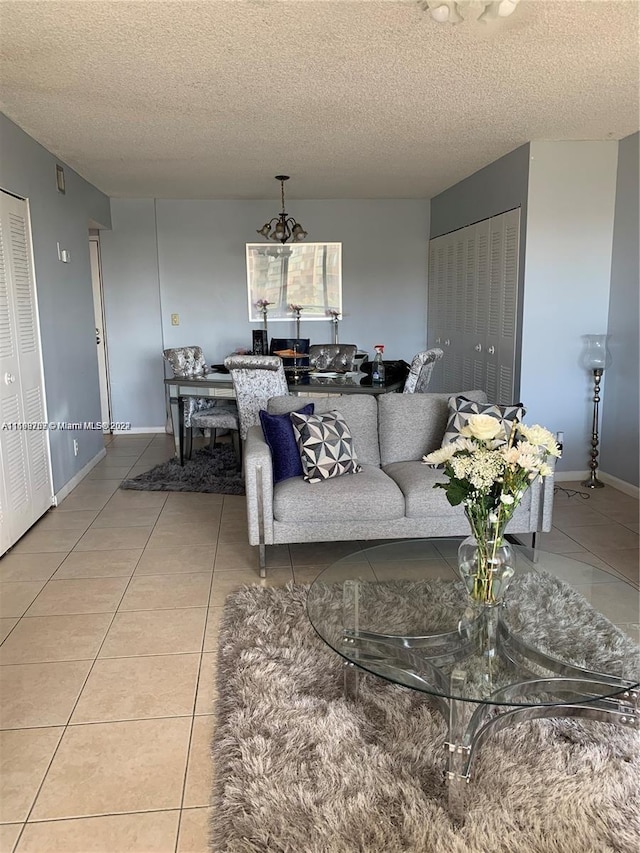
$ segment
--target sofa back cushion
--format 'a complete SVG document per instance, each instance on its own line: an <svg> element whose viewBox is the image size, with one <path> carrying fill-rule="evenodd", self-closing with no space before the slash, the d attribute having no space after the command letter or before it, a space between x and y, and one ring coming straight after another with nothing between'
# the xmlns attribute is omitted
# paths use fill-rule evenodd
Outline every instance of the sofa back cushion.
<svg viewBox="0 0 640 853"><path fill-rule="evenodd" d="M380 466L380 453L378 441L378 414L376 401L373 396L361 394L348 395L320 397L295 396L291 395L271 398L268 402L267 408L270 413L277 414L294 411L309 403L314 403L314 413L320 414L335 410L342 414L352 435L354 447L359 464ZM381 396L402 396L393 394Z"/></svg>
<svg viewBox="0 0 640 853"><path fill-rule="evenodd" d="M453 393L436 393L398 394L391 393L378 395L378 412L381 462L382 466L401 461L417 460L441 446L448 419L448 402ZM486 402L487 396L482 390L459 392L468 399L480 403Z"/></svg>

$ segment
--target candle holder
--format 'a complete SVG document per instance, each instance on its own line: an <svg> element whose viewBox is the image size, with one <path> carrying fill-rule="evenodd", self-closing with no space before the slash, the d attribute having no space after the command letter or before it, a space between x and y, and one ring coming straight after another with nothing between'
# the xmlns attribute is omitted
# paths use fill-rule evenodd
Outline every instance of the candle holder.
<svg viewBox="0 0 640 853"><path fill-rule="evenodd" d="M332 325L332 345L338 345L338 325L340 317L340 312L335 309L328 309L326 313L330 317Z"/></svg>
<svg viewBox="0 0 640 853"><path fill-rule="evenodd" d="M303 310L303 306L294 304L291 304L287 307L294 313L296 324L296 338L300 338L300 325L301 311Z"/></svg>
<svg viewBox="0 0 640 853"><path fill-rule="evenodd" d="M582 358L582 366L592 372L594 385L590 459L589 465L590 469L590 474L588 478L580 483L583 487L594 489L603 488L604 484L597 477L599 449L599 418L600 384L604 370L611 365L611 356L607 347L607 335L585 335L585 348Z"/></svg>
<svg viewBox="0 0 640 853"><path fill-rule="evenodd" d="M262 314L263 322L263 329L266 334L267 330L267 321L268 307L271 303L265 299L258 299L255 304L257 308L259 308Z"/></svg>

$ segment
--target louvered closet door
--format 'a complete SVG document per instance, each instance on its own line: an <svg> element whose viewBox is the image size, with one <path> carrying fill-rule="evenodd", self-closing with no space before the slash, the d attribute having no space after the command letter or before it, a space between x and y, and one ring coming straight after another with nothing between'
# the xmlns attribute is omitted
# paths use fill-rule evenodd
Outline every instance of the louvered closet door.
<svg viewBox="0 0 640 853"><path fill-rule="evenodd" d="M432 390L445 391L483 389L492 402L513 403L515 370L520 211L516 209L432 240L430 247L428 316L429 346L442 346L444 353L441 378L432 380Z"/></svg>
<svg viewBox="0 0 640 853"><path fill-rule="evenodd" d="M0 192L0 421L4 424L45 422L44 389L41 364L40 347L27 203ZM11 545L51 506L52 492L49 463L47 432L42 430L0 429L0 452L4 490L0 497L3 502L3 531L1 539L4 550L8 538Z"/></svg>
<svg viewBox="0 0 640 853"><path fill-rule="evenodd" d="M506 403L515 402L514 397L518 292L520 225L520 209L515 209L502 215L503 248L502 257L502 297L500 307L500 322L497 346L499 358L498 362L497 397L498 401Z"/></svg>
<svg viewBox="0 0 640 853"><path fill-rule="evenodd" d="M429 279L427 313L428 311L427 326L428 333L427 340L427 346L444 348L444 331L446 323L446 271L447 245L448 235L430 241L429 248ZM439 361L435 365L430 384L430 389L442 390L444 384L443 379L444 361Z"/></svg>

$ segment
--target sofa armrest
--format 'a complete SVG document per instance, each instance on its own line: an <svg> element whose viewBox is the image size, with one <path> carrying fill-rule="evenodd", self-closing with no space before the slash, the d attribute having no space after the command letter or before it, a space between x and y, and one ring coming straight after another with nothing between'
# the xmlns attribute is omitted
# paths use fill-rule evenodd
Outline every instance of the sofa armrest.
<svg viewBox="0 0 640 853"><path fill-rule="evenodd" d="M249 430L244 443L244 470L249 541L250 545L273 544L273 476L271 452L264 439L261 427L253 426Z"/></svg>

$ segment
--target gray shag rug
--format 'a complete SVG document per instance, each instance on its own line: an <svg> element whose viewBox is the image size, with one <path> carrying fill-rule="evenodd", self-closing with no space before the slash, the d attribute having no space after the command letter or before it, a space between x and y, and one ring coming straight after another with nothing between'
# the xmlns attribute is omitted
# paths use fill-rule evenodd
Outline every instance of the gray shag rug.
<svg viewBox="0 0 640 853"><path fill-rule="evenodd" d="M207 448L194 452L191 460L185 460L182 467L176 457L158 465L148 471L121 483L120 488L130 490L200 492L236 495L245 495L244 481L239 469L238 460L233 450L228 447L217 447L211 450Z"/></svg>
<svg viewBox="0 0 640 853"><path fill-rule="evenodd" d="M552 719L520 723L492 735L477 751L465 825L453 825L446 808L444 722L425 696L369 675L362 677L358 704L343 699L341 659L316 636L305 611L307 587L290 585L286 588L244 587L228 597L220 634L218 721L212 750L215 779L210 849L214 853L637 853L640 834L640 749L638 734L612 724L569 719ZM522 629L533 612L549 614L557 642L560 623L566 625L563 642L574 642L576 663L592 651L597 659L619 651L629 641L577 593L557 579L546 576L544 588L528 596L525 586L520 592L527 605L514 614Z"/></svg>

